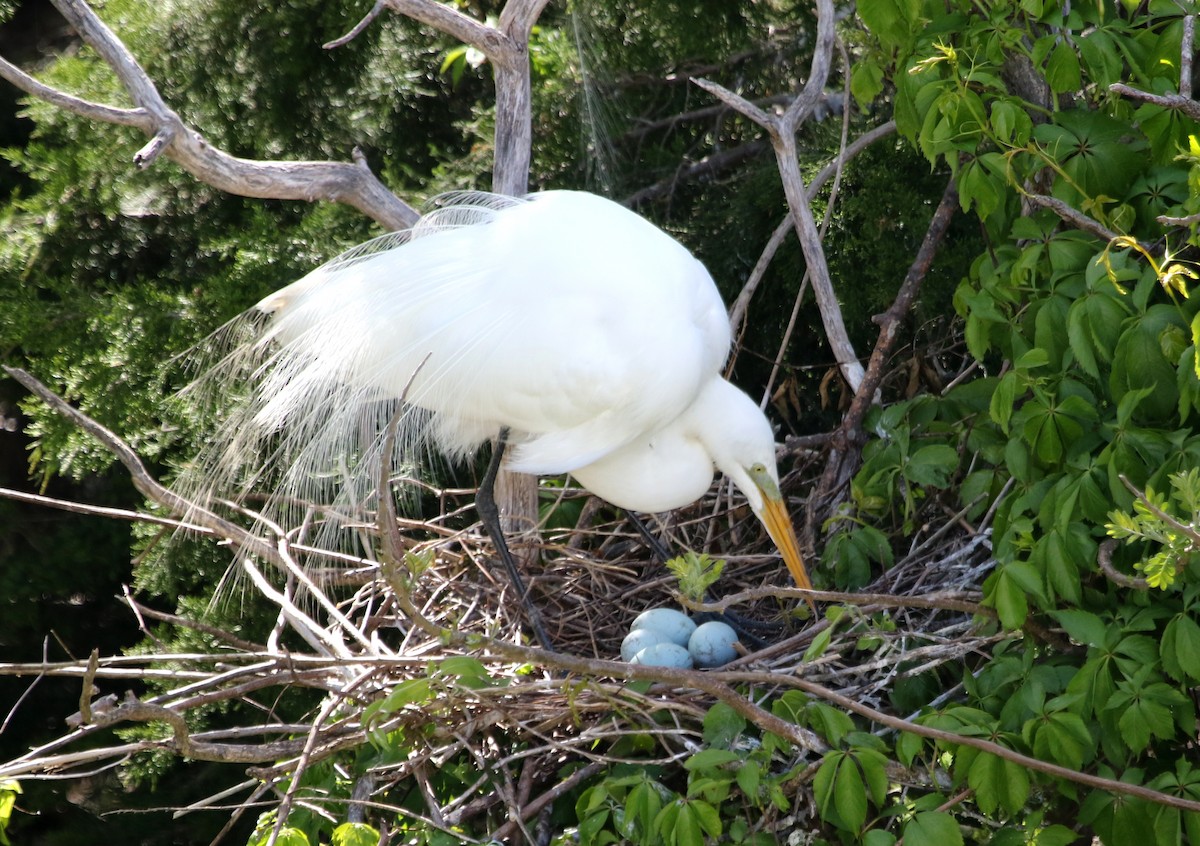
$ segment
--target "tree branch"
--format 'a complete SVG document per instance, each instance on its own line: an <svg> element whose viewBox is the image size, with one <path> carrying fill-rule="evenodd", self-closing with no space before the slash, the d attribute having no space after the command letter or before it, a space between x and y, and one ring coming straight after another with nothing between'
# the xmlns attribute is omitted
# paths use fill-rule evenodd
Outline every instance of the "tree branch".
<svg viewBox="0 0 1200 846"><path fill-rule="evenodd" d="M735 167L767 150L766 142L752 141L737 146L714 152L697 161L679 168L669 176L628 196L621 201L626 207L635 208L642 203L667 195L682 182L712 177L723 171Z"/></svg>
<svg viewBox="0 0 1200 846"><path fill-rule="evenodd" d="M767 131L772 141L789 208L801 245L829 344L843 376L856 393L863 380L864 370L848 337L837 296L833 288L820 237L799 166L795 135L801 121L807 117L822 95L831 66L835 32L833 0L817 0L817 36L809 76L802 91L781 114L771 114L737 94L711 81L696 78L696 84Z"/></svg>
<svg viewBox="0 0 1200 846"><path fill-rule="evenodd" d="M1025 193L1026 198L1035 204L1052 211L1067 223L1080 230L1096 236L1107 242L1119 237L1118 233L1114 232L1092 218L1084 214L1063 201L1050 196L1033 193Z"/></svg>
<svg viewBox="0 0 1200 846"><path fill-rule="evenodd" d="M430 26L480 50L493 62L504 63L513 61L514 45L500 30L480 22L450 5L427 0L385 0L385 6L395 12Z"/></svg>
<svg viewBox="0 0 1200 846"><path fill-rule="evenodd" d="M786 234L793 228L790 215L783 218L770 237L741 291L730 308L730 325L734 337L740 337L740 330L750 301L775 254L786 238ZM876 141L895 133L896 129L895 121L889 121L866 132L842 149L834 160L828 163L818 172L807 186L806 193L810 202L815 198L824 184L852 159Z"/></svg>
<svg viewBox="0 0 1200 846"><path fill-rule="evenodd" d="M1159 95L1137 89L1122 83L1112 83L1109 88L1110 92L1170 109L1178 110L1193 119L1200 120L1200 103L1183 94L1167 94Z"/></svg>
<svg viewBox="0 0 1200 846"><path fill-rule="evenodd" d="M136 164L145 167L161 153L201 181L223 191L247 197L305 201L326 200L349 204L389 229L409 228L419 217L416 211L389 191L364 164L326 161L258 161L238 158L212 146L167 106L154 84L121 41L83 0L52 0L61 14L112 70L136 106L132 110L89 102L41 83L8 62L0 60L0 75L23 91L87 119L136 128L152 139L135 157Z"/></svg>
<svg viewBox="0 0 1200 846"><path fill-rule="evenodd" d="M1101 543L1098 550L1097 561L1101 572L1111 581L1123 587L1139 590L1149 590L1150 586L1146 579L1132 577L1118 571L1112 562L1112 556L1119 542L1113 539L1108 539Z"/></svg>

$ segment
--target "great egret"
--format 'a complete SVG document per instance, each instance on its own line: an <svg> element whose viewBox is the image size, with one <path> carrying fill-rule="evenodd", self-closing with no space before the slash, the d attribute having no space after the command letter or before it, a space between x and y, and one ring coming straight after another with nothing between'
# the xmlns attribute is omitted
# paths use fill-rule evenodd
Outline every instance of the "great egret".
<svg viewBox="0 0 1200 846"><path fill-rule="evenodd" d="M549 191L519 199L482 194L451 194L410 232L385 236L353 249L270 296L230 329L232 351L200 382L236 403L199 470L208 483L235 475L249 487L272 465L283 469L275 484L278 503L325 499L335 489L343 505L359 506L372 494L382 462L405 461L415 447L434 447L452 457L465 456L486 440L508 435L507 468L529 474L570 474L585 488L618 507L655 513L688 505L709 490L716 467L734 482L765 526L798 586L811 587L779 486L772 429L758 405L720 375L731 343L725 307L708 272L682 245L646 220L613 202L585 192ZM383 436L403 397L397 438ZM504 544L497 525L489 528L499 548Z"/></svg>

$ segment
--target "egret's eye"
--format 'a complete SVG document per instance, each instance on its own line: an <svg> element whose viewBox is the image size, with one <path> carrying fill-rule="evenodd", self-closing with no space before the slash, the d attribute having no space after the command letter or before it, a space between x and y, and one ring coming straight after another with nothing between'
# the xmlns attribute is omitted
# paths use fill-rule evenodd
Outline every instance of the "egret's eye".
<svg viewBox="0 0 1200 846"><path fill-rule="evenodd" d="M749 466L749 473L753 476L768 472L766 467L763 463L759 462Z"/></svg>

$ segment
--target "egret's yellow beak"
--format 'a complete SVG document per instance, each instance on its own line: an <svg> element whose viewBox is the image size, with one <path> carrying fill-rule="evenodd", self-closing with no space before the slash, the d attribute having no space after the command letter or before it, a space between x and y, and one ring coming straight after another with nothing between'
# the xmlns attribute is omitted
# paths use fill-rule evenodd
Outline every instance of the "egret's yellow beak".
<svg viewBox="0 0 1200 846"><path fill-rule="evenodd" d="M787 567L798 587L808 590L813 588L799 550L799 546L793 524L777 484L765 471L759 472L759 465L750 469L750 476L763 496L763 506L759 516L780 553ZM806 595L805 600L815 612L816 609L814 601Z"/></svg>

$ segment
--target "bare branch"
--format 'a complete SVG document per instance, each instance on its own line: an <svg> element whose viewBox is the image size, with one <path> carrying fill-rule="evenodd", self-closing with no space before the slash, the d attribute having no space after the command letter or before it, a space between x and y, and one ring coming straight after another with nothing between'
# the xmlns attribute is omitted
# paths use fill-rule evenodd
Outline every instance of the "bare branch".
<svg viewBox="0 0 1200 846"><path fill-rule="evenodd" d="M790 216L785 216L770 237L749 277L730 309L730 325L735 338L740 336L743 321L751 299L775 254L792 228ZM825 165L814 177L807 187L808 200L812 201L827 181L832 178L849 161L877 140L892 134L897 130L893 120L879 126L868 131L841 150L835 160Z"/></svg>
<svg viewBox="0 0 1200 846"><path fill-rule="evenodd" d="M811 201L828 180L834 177L841 168L871 145L878 141L895 133L897 128L894 120L890 120L869 130L845 146L834 160L825 165L812 179L807 188L807 195Z"/></svg>
<svg viewBox="0 0 1200 846"><path fill-rule="evenodd" d="M801 121L808 116L822 95L832 61L834 42L834 11L832 0L817 0L817 37L809 77L803 90L781 115L770 114L741 96L707 80L696 79L694 83L768 131L774 148L790 212L800 241L829 344L843 376L856 393L863 380L864 370L850 341L833 287L821 242L821 237L812 212L803 178L799 168L795 134Z"/></svg>
<svg viewBox="0 0 1200 846"><path fill-rule="evenodd" d="M667 195L681 183L696 179L702 179L712 177L747 160L755 157L767 150L767 143L759 141L753 141L713 153L695 162L680 167L668 177L639 190L622 200L622 204L634 209L642 203Z"/></svg>
<svg viewBox="0 0 1200 846"><path fill-rule="evenodd" d="M200 526L136 511L103 506L99 506L58 499L37 494L0 487L0 498L2 498L75 513L136 522L140 522L198 533L211 533L210 529Z"/></svg>
<svg viewBox="0 0 1200 846"><path fill-rule="evenodd" d="M499 16L499 28L511 38L523 45L527 43L533 27L545 7L549 4L549 0L507 0Z"/></svg>
<svg viewBox="0 0 1200 846"><path fill-rule="evenodd" d="M1054 197L1033 193L1026 193L1026 197L1035 204L1053 211L1063 220L1080 230L1096 236L1106 241L1111 241L1119 237L1119 234L1109 229L1097 221L1074 208L1065 202Z"/></svg>
<svg viewBox="0 0 1200 846"><path fill-rule="evenodd" d="M1125 96L1171 109L1179 110L1189 117L1200 120L1200 103L1183 94L1167 94L1159 95L1137 89L1122 83L1114 83L1108 87L1111 92Z"/></svg>
<svg viewBox="0 0 1200 846"><path fill-rule="evenodd" d="M1108 539L1101 543L1098 550L1097 562L1100 569L1107 579L1121 586L1138 590L1149 590L1150 586L1146 579L1132 577L1118 571L1112 563L1112 555L1118 544L1115 539Z"/></svg>
<svg viewBox="0 0 1200 846"><path fill-rule="evenodd" d="M26 371L4 365L2 369L5 373L19 382L37 396L53 410L96 439L118 459L130 474L135 487L149 499L176 514L186 514L196 522L220 536L241 544L255 554L268 560L276 561L277 555L271 546L237 526L190 502L159 483L148 471L137 454L113 432L68 404Z"/></svg>
<svg viewBox="0 0 1200 846"><path fill-rule="evenodd" d="M774 230L755 265L729 310L729 317L732 335L740 342L735 345L735 350L740 344L745 317L751 300L775 255L793 229L790 216L785 216Z"/></svg>
<svg viewBox="0 0 1200 846"><path fill-rule="evenodd" d="M480 50L493 62L502 63L511 62L515 45L497 29L478 21L448 4L439 3L434 0L385 0L385 5L393 11L428 25Z"/></svg>
<svg viewBox="0 0 1200 846"><path fill-rule="evenodd" d="M878 320L880 332L868 364L866 375L842 423L842 429L850 441L856 440L865 415L882 380L885 361L891 355L901 323L909 311L943 241L958 204L958 191L953 177L947 184L941 199L930 221L925 236L898 292L892 304Z"/></svg>
<svg viewBox="0 0 1200 846"><path fill-rule="evenodd" d="M1184 25L1181 46L1180 80L1179 91L1181 96L1190 99L1192 95L1193 50L1194 46L1196 16L1192 14L1184 16Z"/></svg>
<svg viewBox="0 0 1200 846"><path fill-rule="evenodd" d="M832 64L832 58L835 39L835 13L833 0L816 0L817 30L809 74L802 92L795 99L780 118L780 131L793 134L821 100Z"/></svg>
<svg viewBox="0 0 1200 846"><path fill-rule="evenodd" d="M5 59L0 56L0 77L6 80L19 89L62 109L92 120L138 128L146 131L153 126L153 121L149 113L144 109L139 108L131 109L115 107L99 104L73 96L42 83Z"/></svg>
<svg viewBox="0 0 1200 846"><path fill-rule="evenodd" d="M40 83L8 62L0 61L0 76L29 94L87 119L136 128L152 139L134 157L138 166L145 167L161 153L198 179L218 189L241 196L304 201L326 200L346 203L390 229L404 229L414 224L420 215L392 193L362 164L326 161L275 162L241 159L212 146L166 105L153 82L122 43L83 0L53 0L56 7L78 33L112 69L136 106L130 110L90 102Z"/></svg>
<svg viewBox="0 0 1200 846"><path fill-rule="evenodd" d="M691 80L699 87L710 93L728 107L745 116L763 128L770 130L773 126L775 121L771 114L745 98L708 79L698 77Z"/></svg>
<svg viewBox="0 0 1200 846"><path fill-rule="evenodd" d="M1156 217L1156 221L1165 225L1189 226L1200 222L1200 213L1194 213L1189 215L1178 217L1163 215Z"/></svg>
<svg viewBox="0 0 1200 846"><path fill-rule="evenodd" d="M283 740L251 745L208 742L194 739L183 715L174 709L142 701L129 692L121 703L105 709L93 708L94 725L103 728L123 722L163 722L171 728L172 740L169 744L161 740L154 745L170 745L179 756L193 759L231 763L268 763L300 754L308 743L307 739ZM363 733L355 731L339 733L335 738L323 737L325 746L334 745L339 748L360 743L364 740Z"/></svg>
<svg viewBox="0 0 1200 846"><path fill-rule="evenodd" d="M372 8L347 34L322 45L324 49L334 49L345 45L362 33L382 12L387 6L387 0L377 0Z"/></svg>

